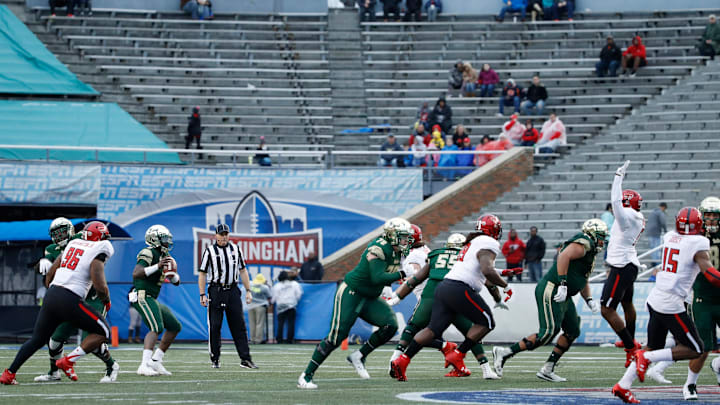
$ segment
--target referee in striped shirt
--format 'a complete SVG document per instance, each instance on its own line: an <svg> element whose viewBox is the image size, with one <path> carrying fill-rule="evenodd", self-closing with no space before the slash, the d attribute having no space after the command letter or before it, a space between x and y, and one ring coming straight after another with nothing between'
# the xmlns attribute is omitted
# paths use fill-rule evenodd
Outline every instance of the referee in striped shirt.
<svg viewBox="0 0 720 405"><path fill-rule="evenodd" d="M252 299L249 278L242 253L236 244L229 243L229 228L227 224L219 224L216 228L216 243L206 248L203 254L199 271L198 283L200 294L200 304L208 308L209 343L212 368L220 368L221 330L224 314L227 314L228 325L237 351L241 359L241 367L253 369L258 368L252 361L249 349L241 293L237 285L239 277L246 289L246 304L250 303ZM206 283L209 283L206 294Z"/></svg>

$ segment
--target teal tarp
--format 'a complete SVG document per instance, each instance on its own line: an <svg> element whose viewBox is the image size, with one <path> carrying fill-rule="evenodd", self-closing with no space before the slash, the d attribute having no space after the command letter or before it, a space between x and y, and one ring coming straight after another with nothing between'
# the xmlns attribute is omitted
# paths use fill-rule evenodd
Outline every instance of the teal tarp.
<svg viewBox="0 0 720 405"><path fill-rule="evenodd" d="M0 144L19 145L107 147L117 147L155 149L168 149L167 145L115 103L94 103L31 101L32 102L0 100ZM12 149L0 149L0 159L26 160L31 159L46 159L46 152L42 150ZM109 162L143 162L143 152L99 152L97 160ZM52 160L96 161L95 152L53 151L49 154ZM176 153L147 153L146 160L150 162L181 163Z"/></svg>
<svg viewBox="0 0 720 405"><path fill-rule="evenodd" d="M0 93L25 94L56 94L95 95L100 93L81 81L63 65L21 21L4 5L0 5Z"/></svg>

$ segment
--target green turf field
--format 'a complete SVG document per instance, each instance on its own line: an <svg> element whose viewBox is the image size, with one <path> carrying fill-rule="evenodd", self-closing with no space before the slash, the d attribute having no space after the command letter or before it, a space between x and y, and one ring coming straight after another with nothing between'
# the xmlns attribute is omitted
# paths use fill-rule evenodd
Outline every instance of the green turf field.
<svg viewBox="0 0 720 405"><path fill-rule="evenodd" d="M550 383L539 380L535 375L550 351L550 346L528 353L523 353L508 362L503 380L485 381L475 360L466 362L474 374L466 378L444 378L443 359L440 353L431 349L424 350L413 361L408 370L408 382L397 382L387 377L387 364L393 347L389 345L374 352L367 361L371 380L360 380L354 370L345 359L349 351L336 350L317 372L315 379L320 388L314 392L296 389L296 380L309 361L314 345L255 345L250 348L260 370L239 369L239 360L230 343L223 346L222 369L211 369L206 345L176 345L165 356L165 367L174 374L169 377L141 377L134 374L141 356L141 346L124 344L112 353L121 365L119 380L112 384L97 384L103 372L102 363L91 355L81 360L76 368L79 378L77 383L66 379L58 383L33 383L33 377L47 370L48 363L46 351L39 352L18 372L18 386L0 386L0 404L37 404L52 400L90 403L197 404L407 404L412 402L396 398L401 393L428 391L465 391L515 389L603 388L585 401L571 400L563 395L549 402L527 397L514 398L511 403L571 403L575 404L622 403L609 395L610 388L623 374L624 354L621 349L578 346L573 348L560 362L555 372L569 379L567 383ZM683 402L679 386L685 381L687 362L670 367L665 375L675 384L662 398L668 398L661 403ZM720 401L720 396L714 375L706 364L699 382L706 391L700 390L701 399ZM3 369L9 365L17 350L17 346L6 346L0 352ZM647 382L636 387L658 386ZM574 391L573 395L585 396L583 391ZM644 392L638 391L638 398L643 399ZM492 345L485 348L491 353Z"/></svg>

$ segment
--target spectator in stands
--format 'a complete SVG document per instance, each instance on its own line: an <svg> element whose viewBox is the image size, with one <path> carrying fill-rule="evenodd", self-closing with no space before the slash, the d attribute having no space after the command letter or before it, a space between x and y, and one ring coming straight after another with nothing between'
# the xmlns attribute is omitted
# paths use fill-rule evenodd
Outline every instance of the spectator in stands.
<svg viewBox="0 0 720 405"><path fill-rule="evenodd" d="M483 146L487 144L487 143L491 141L491 140L490 136L486 135L482 135L484 136L482 137L479 145L477 146Z"/></svg>
<svg viewBox="0 0 720 405"><path fill-rule="evenodd" d="M504 135L500 135L497 140L493 141L489 141L484 144L479 145L476 148L477 151L502 151L507 150L513 148L512 142ZM477 154L475 158L475 166L479 167L483 165L502 154L502 152L490 154Z"/></svg>
<svg viewBox="0 0 720 405"><path fill-rule="evenodd" d="M421 142L427 146L431 141L431 137L430 133L426 132L424 125L417 125L414 132L410 136L408 144L412 146L415 142L415 138L420 138ZM433 131L438 127L437 125L433 127Z"/></svg>
<svg viewBox="0 0 720 405"><path fill-rule="evenodd" d="M200 142L202 131L200 112L199 107L195 106L192 110L190 117L188 118L187 135L185 141L185 149L190 149L193 138L196 142L196 149L202 149Z"/></svg>
<svg viewBox="0 0 720 405"><path fill-rule="evenodd" d="M553 20L556 18L555 15L556 10L555 7L555 2L558 0L541 0L542 4L544 19L547 20Z"/></svg>
<svg viewBox="0 0 720 405"><path fill-rule="evenodd" d="M462 167L470 167L474 166L474 154L470 153L465 154L457 154L457 166ZM465 136L461 147L459 147L459 150L464 151L472 151L473 149L470 138ZM455 174L463 176L469 173L472 170L461 170Z"/></svg>
<svg viewBox="0 0 720 405"><path fill-rule="evenodd" d="M535 22L537 18L543 15L544 13L542 4L542 0L529 0L528 3L526 11L530 12L532 22Z"/></svg>
<svg viewBox="0 0 720 405"><path fill-rule="evenodd" d="M412 166L427 166L427 146L423 143L423 138L419 136L414 136L414 143L411 144L412 158ZM418 127L422 129L422 126Z"/></svg>
<svg viewBox="0 0 720 405"><path fill-rule="evenodd" d="M208 0L180 0L180 6L181 10L192 17L192 19L197 20L203 20L208 19L212 15L211 6L211 2Z"/></svg>
<svg viewBox="0 0 720 405"><path fill-rule="evenodd" d="M662 242L662 235L667 232L666 221L667 221L665 212L667 208L667 204L665 202L661 202L658 207L654 209L648 217L645 229L645 234L648 238L649 248L652 249L659 247ZM661 257L661 253L659 249L651 254L652 266L656 266L659 262Z"/></svg>
<svg viewBox="0 0 720 405"><path fill-rule="evenodd" d="M622 52L616 45L612 36L608 36L606 44L602 49L599 56L600 60L596 65L596 75L599 77L603 77L607 75L614 78L617 74L617 70L620 65L622 58Z"/></svg>
<svg viewBox="0 0 720 405"><path fill-rule="evenodd" d="M551 113L549 118L543 125L538 143L536 145L539 153L554 153L558 146L567 145L566 136L566 130L561 120L553 113Z"/></svg>
<svg viewBox="0 0 720 405"><path fill-rule="evenodd" d="M497 73L487 63L483 65L481 71L479 75L478 83L480 83L480 91L481 89L480 97L492 97L495 87L499 81L499 77Z"/></svg>
<svg viewBox="0 0 720 405"><path fill-rule="evenodd" d="M518 114L514 114L510 116L510 120L503 124L502 129L502 134L506 136L512 143L513 145L518 146L522 143L522 137L524 133L526 128L523 124L518 122Z"/></svg>
<svg viewBox="0 0 720 405"><path fill-rule="evenodd" d="M271 162L270 155L266 153L255 153L255 162L261 166L271 166ZM261 151L267 151L268 148L265 142L265 136L260 136L260 142L256 150Z"/></svg>
<svg viewBox="0 0 720 405"><path fill-rule="evenodd" d="M450 94L459 93L462 88L463 80L464 63L459 59L449 71L448 84L448 93Z"/></svg>
<svg viewBox="0 0 720 405"><path fill-rule="evenodd" d="M319 260L317 255L315 251L311 251L308 255L307 259L302 264L298 275L301 280L306 281L318 281L322 280L324 273L324 268L322 264Z"/></svg>
<svg viewBox="0 0 720 405"><path fill-rule="evenodd" d="M404 18L405 21L421 21L422 4L422 0L406 0L406 12Z"/></svg>
<svg viewBox="0 0 720 405"><path fill-rule="evenodd" d="M517 233L515 229L510 229L508 239L502 247L502 252L506 260L506 268L510 269L519 267L523 267L523 262L525 258L525 253L526 245L521 239L517 237ZM512 274L508 276L508 282L512 282L514 277ZM518 274L517 276L518 281L522 281L522 274Z"/></svg>
<svg viewBox="0 0 720 405"><path fill-rule="evenodd" d="M428 122L430 111L429 104L426 100L418 109L416 116L417 121L416 125L421 124L425 127L425 131L430 129L429 120Z"/></svg>
<svg viewBox="0 0 720 405"><path fill-rule="evenodd" d="M544 115L544 109L548 95L546 88L540 81L539 76L535 75L532 79L532 83L524 92L526 99L521 105L521 109L524 115L529 115L531 114Z"/></svg>
<svg viewBox="0 0 720 405"><path fill-rule="evenodd" d="M532 120L526 120L525 129L521 139L521 146L528 146L532 147L538 142L539 136L538 130L534 128Z"/></svg>
<svg viewBox="0 0 720 405"><path fill-rule="evenodd" d="M632 45L627 48L623 53L621 64L623 69L623 75L626 75L628 66L631 66L632 71L631 72L630 77L635 77L638 68L643 67L647 65L646 58L646 48L642 43L641 36L635 36L632 41Z"/></svg>
<svg viewBox="0 0 720 405"><path fill-rule="evenodd" d="M428 21L433 22L437 21L437 15L441 13L443 7L442 0L427 0L424 5L424 9L428 16Z"/></svg>
<svg viewBox="0 0 720 405"><path fill-rule="evenodd" d="M276 343L295 343L294 337L296 313L296 308L303 294L302 288L298 282L294 280L293 274L283 271L278 275L278 282L272 287L272 293L276 308L278 320L278 327L276 335ZM287 332L284 339L284 330L287 322Z"/></svg>
<svg viewBox="0 0 720 405"><path fill-rule="evenodd" d="M442 154L437 166L440 167L456 167L458 154ZM455 179L455 170L440 170L439 172L441 176L450 179ZM456 151L460 149L455 143L446 145L441 151Z"/></svg>
<svg viewBox="0 0 720 405"><path fill-rule="evenodd" d="M92 16L91 0L75 0L74 9L79 15L83 16L85 15Z"/></svg>
<svg viewBox="0 0 720 405"><path fill-rule="evenodd" d="M452 143L457 145L461 145L462 141L464 138L469 136L465 129L464 125L463 124L459 124L455 127L455 131L453 132L452 139Z"/></svg>
<svg viewBox="0 0 720 405"><path fill-rule="evenodd" d="M499 99L499 111L497 116L502 117L504 113L504 106L514 106L514 112L519 114L520 110L520 96L522 89L515 83L514 79L508 79L502 91L502 93Z"/></svg>
<svg viewBox="0 0 720 405"><path fill-rule="evenodd" d="M442 150L445 146L445 142L443 138L441 130L436 130L432 132L432 140L426 149L430 152L433 151L438 151ZM428 160L428 165L434 166L438 165L440 159L440 155L436 153L430 153L427 158Z"/></svg>
<svg viewBox="0 0 720 405"><path fill-rule="evenodd" d="M450 133L452 126L452 111L451 106L447 105L445 97L440 97L437 102L436 105L430 115L429 120L431 127L435 125L440 125L442 132L446 134Z"/></svg>
<svg viewBox="0 0 720 405"><path fill-rule="evenodd" d="M698 47L699 53L703 56L708 56L712 59L714 59L715 55L720 54L720 26L717 22L716 16L712 13L709 17L709 22L705 29Z"/></svg>
<svg viewBox="0 0 720 405"><path fill-rule="evenodd" d="M380 156L379 165L389 167L395 165L399 167L404 167L403 155L385 154ZM396 143L396 139L394 135L390 134L384 142L381 147L381 151L397 151L395 152L403 151L403 149L400 145Z"/></svg>
<svg viewBox="0 0 720 405"><path fill-rule="evenodd" d="M560 0L554 4L553 19L558 22L562 14L567 11L568 21L573 21L574 12L575 8L575 0Z"/></svg>
<svg viewBox="0 0 720 405"><path fill-rule="evenodd" d="M532 281L537 283L542 277L542 262L546 249L546 245L544 239L537 234L537 227L533 226L530 229L530 237L526 243L525 256L525 263Z"/></svg>
<svg viewBox="0 0 720 405"><path fill-rule="evenodd" d="M400 15L399 6L400 0L380 0L383 4L383 14L384 22L388 22L390 19L390 15L393 15L393 19L399 22L400 20Z"/></svg>
<svg viewBox="0 0 720 405"><path fill-rule="evenodd" d="M356 0L359 8L360 20L361 22L366 21L374 22L376 19L376 15L375 8L376 4L375 0Z"/></svg>
<svg viewBox="0 0 720 405"><path fill-rule="evenodd" d="M66 13L68 17L73 17L74 10L75 0L49 0L49 3L51 16L56 16L55 7L66 7Z"/></svg>
<svg viewBox="0 0 720 405"><path fill-rule="evenodd" d="M469 62L465 62L463 66L463 81L462 85L463 91L465 97L474 97L478 79L479 75L477 70L473 68Z"/></svg>
<svg viewBox="0 0 720 405"><path fill-rule="evenodd" d="M527 5L527 0L501 0L505 4L500 11L499 15L494 18L498 22L504 22L504 17L507 12L521 12L521 21L525 21Z"/></svg>

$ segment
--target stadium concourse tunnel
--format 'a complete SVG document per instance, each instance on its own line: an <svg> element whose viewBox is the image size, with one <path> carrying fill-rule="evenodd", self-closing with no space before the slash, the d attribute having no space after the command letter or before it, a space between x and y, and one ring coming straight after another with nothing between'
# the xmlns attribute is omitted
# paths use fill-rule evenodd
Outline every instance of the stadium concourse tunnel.
<svg viewBox="0 0 720 405"><path fill-rule="evenodd" d="M52 219L0 222L0 340L7 341L16 341L27 337L31 334L40 305L42 292L44 292L43 277L37 273L34 267L42 256L45 246L51 243L48 232ZM77 232L81 231L88 222L98 220L106 223L114 240L125 240L130 239L129 233L116 223L98 218L72 218L72 222Z"/></svg>

